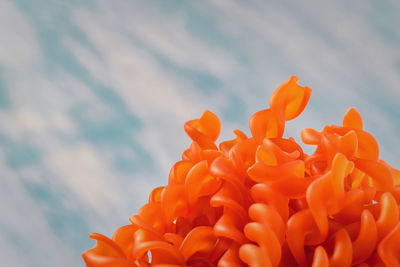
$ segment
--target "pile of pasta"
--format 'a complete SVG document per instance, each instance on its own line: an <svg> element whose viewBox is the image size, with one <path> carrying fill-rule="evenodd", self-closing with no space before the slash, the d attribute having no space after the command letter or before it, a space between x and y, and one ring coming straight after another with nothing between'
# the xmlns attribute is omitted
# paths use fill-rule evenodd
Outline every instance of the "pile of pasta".
<svg viewBox="0 0 400 267"><path fill-rule="evenodd" d="M300 136L304 144L316 146L315 152L308 156L293 138L283 138L285 122L294 119L303 111L311 95L311 88L297 84L299 78L292 76L274 91L270 99L270 107L254 114L249 121L251 136L246 136L241 130L233 130L237 138L215 145L221 129L219 118L208 110L198 119L188 121L183 127L193 142L171 169L167 185L155 188L150 194L148 202L130 220L131 224L118 228L111 239L96 233L89 235L98 242L95 247L82 254L87 266L222 266L257 266L261 267L278 266L333 266L337 267L354 266L400 266L400 227L399 214L400 192L400 171L395 169L379 158L379 147L374 137L363 129L363 120L355 108L350 108L345 115L341 126L326 126L322 131L303 129Z"/></svg>

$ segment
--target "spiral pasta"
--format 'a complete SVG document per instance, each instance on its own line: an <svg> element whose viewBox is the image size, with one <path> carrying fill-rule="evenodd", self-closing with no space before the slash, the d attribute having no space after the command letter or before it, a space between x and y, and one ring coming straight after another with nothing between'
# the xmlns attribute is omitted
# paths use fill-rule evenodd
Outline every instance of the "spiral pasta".
<svg viewBox="0 0 400 267"><path fill-rule="evenodd" d="M155 188L150 194L148 202L130 220L131 224L119 228L111 239L96 233L89 236L98 242L95 247L83 253L83 258L87 266L141 266L221 266L283 267L288 266L338 267L353 266L400 266L400 172L379 158L379 146L374 137L364 130L361 116L354 108L350 108L345 115L341 126L333 125L327 126L320 132L313 129L305 129L300 132L304 144L316 146L315 152L308 156L293 138L283 138L286 122L299 116L307 104L311 94L311 88L299 86L297 77L292 76L275 91L269 100L270 108L255 113L249 120L250 138L239 130L233 130L237 138L216 144L221 128L219 118L210 111L205 111L201 117L187 122L183 128L192 140L192 144L182 155L182 159L171 168L167 185Z"/></svg>

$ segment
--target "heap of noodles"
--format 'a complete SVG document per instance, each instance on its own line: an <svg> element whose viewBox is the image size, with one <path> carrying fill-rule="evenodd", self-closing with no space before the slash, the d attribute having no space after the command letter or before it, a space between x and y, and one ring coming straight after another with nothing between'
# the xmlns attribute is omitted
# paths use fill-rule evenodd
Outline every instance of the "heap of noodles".
<svg viewBox="0 0 400 267"><path fill-rule="evenodd" d="M283 138L286 121L294 119L303 111L310 97L311 89L297 85L298 77L292 76L277 89L270 98L270 108L256 112L249 120L250 138L239 130L233 130L237 138L215 145L221 126L218 118L208 110L198 119L188 121L183 128L193 141L182 157L171 169L167 185L155 188L151 193L147 204L130 218L130 224L117 229L112 239L96 233L89 235L98 242L95 247L83 253L83 258L87 266L197 266L257 266L261 267L278 266L400 266L400 227L399 214L400 192L400 171L395 169L379 158L378 144L374 137L363 129L363 120L355 109L350 108L345 115L341 126L334 125L326 126L322 131L303 129L300 136L304 144L316 146L315 152L308 156L293 138Z"/></svg>

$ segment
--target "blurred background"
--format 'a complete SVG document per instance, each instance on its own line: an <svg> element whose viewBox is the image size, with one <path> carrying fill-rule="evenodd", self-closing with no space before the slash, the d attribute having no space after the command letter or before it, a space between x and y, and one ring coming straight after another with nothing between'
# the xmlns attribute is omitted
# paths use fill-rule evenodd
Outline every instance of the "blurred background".
<svg viewBox="0 0 400 267"><path fill-rule="evenodd" d="M348 107L353 106L363 115L366 130L375 135L380 145L382 158L399 169L400 147L400 5L397 1L293 1L196 1L68 0L0 0L0 257L4 266L84 266L80 254L96 243L87 237L92 231L111 236L115 228L129 223L129 218L145 203L152 187L167 184L168 170L190 143L183 129L184 121L199 117L206 108L218 115L222 122L221 140L234 138L232 130L238 128L248 133L248 118L255 112L267 107L270 93L291 75L298 75L301 85L311 86L313 92L308 107L298 119L288 123L286 136L291 136L300 142L300 129L310 127L321 130L324 124L340 124Z"/></svg>

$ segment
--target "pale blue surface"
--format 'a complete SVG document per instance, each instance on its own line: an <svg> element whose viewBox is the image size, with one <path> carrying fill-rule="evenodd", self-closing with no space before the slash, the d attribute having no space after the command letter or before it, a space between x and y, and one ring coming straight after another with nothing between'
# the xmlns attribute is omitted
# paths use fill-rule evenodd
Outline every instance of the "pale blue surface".
<svg viewBox="0 0 400 267"><path fill-rule="evenodd" d="M99 232L110 236L117 227L128 223L128 219L144 203L152 187L166 183L169 169L190 142L183 132L183 122L200 116L206 108L217 114L223 122L222 139L233 138L231 132L235 127L247 131L247 121L251 114L267 106L269 94L291 75L296 75L314 90L307 110L295 121L288 124L288 134L299 140L299 129L306 127L320 128L325 124L339 124L347 108L354 105L363 116L366 128L376 136L381 146L381 157L399 168L400 94L400 5L395 1L336 1L328 4L316 1L301 4L288 1L181 1L121 1L1 0L0 5L0 208L0 257L4 266L82 266L81 253L95 244L87 237L90 232Z"/></svg>

